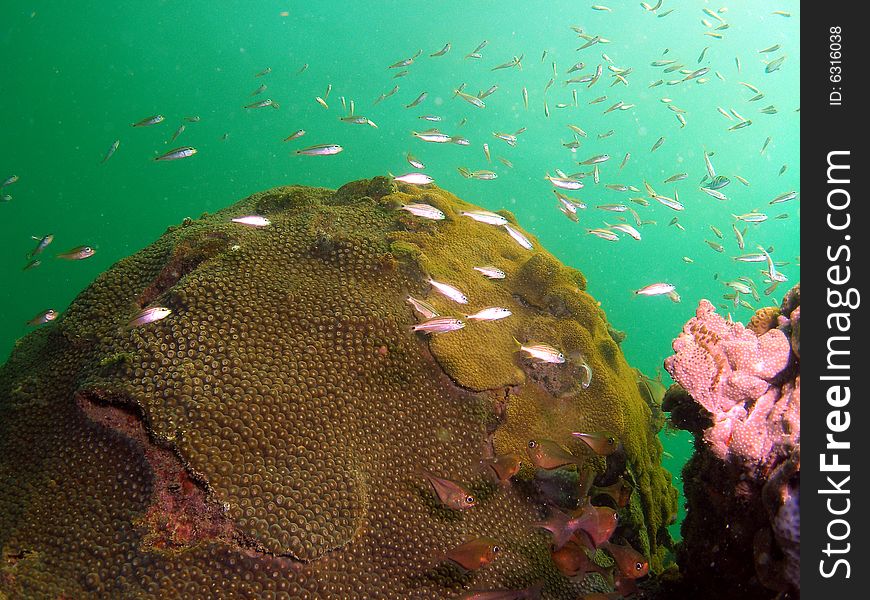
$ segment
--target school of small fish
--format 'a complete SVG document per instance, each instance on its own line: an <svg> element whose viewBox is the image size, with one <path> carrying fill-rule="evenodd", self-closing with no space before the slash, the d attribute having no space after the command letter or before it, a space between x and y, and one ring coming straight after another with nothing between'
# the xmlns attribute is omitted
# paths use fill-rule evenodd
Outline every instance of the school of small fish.
<svg viewBox="0 0 870 600"><path fill-rule="evenodd" d="M622 33L617 18L625 6L590 5L597 13L613 15L613 22L600 30L567 24L576 39L566 66L547 59L553 49L544 50L537 65L521 50L500 48L484 39L466 54L448 56L455 46L470 49L474 45L451 40L425 53L422 48L384 67L388 83L370 105L377 121L392 108L401 111L427 108L417 119L427 124L408 131L407 140L416 150L400 152L413 170L390 178L405 185L426 186L436 182L416 154L431 146L480 146L486 165L476 153L452 164L459 176L483 186L511 171L527 143L526 126L489 127L484 141L457 134L457 130L502 102L520 116L537 104L570 164L539 169L542 196L589 237L612 243L641 244L649 227L685 232L685 212L718 210L731 217L727 224L708 224L711 235L699 248L683 247L682 263L671 267L675 273L693 264L692 251L729 253L735 265L752 262L760 267L757 275L714 276L724 286L722 307L755 311L761 301L789 279L782 270L792 263L774 260L774 248L762 242L764 223L790 218L787 211L772 217L762 207L796 202L800 192L786 189L746 213L730 212L729 203L751 182L719 163L716 151L689 135L693 118L678 96L688 86L731 85L747 96L740 107L709 105L725 119L723 127L739 146L741 130L760 128L782 108L766 102L763 87L749 81L750 66L737 57L726 59L737 75L733 81L726 77L725 58L718 56L714 45L728 34L727 7L686 8L672 1L640 2L640 10L662 20L678 10L697 10L703 47L697 57L677 57L667 48L644 64L619 64L611 43ZM625 583L647 574L648 560L632 548L609 542L618 522L615 509L586 502L569 514L554 508L538 526L552 536L553 561L565 576L582 578L587 572L604 570L588 558L596 549L603 548L616 563L607 575ZM513 314L509 307L489 305L486 298L470 298L451 281L448 273L428 278L432 300L408 296L406 300L416 320L408 332L419 337L450 335L465 328L504 327ZM658 87L667 91L655 105L663 117L649 126L649 137L637 153L665 154L673 148L693 147L695 159L677 154L667 177L651 174L635 181L620 176L633 154L619 147L622 132L636 125L635 108ZM346 124L368 126L348 130L375 132L380 128L370 117L358 114L356 101L325 83L320 94L292 101L318 106L317 112ZM458 61L457 81L447 89L419 89L396 104L401 87L391 80L408 78L419 60ZM272 77L305 74L310 64L265 69L252 74L254 83L240 94L237 111L258 115L289 105L266 96ZM557 369L573 362L583 374L580 386L590 387L595 373L582 357L570 356L543 340L514 340L518 359ZM501 541L478 535L446 551L441 559L469 572L485 568L504 553ZM418 474L443 509L472 511L478 500L467 485L421 469ZM529 439L527 457L535 469L583 468L584 460L554 440ZM186 142L200 115L176 118L172 134L163 136L164 149L154 151L149 163L181 161L201 154L193 145L174 146L179 138ZM288 155L301 163L346 152L365 155L366 146L311 136L313 144L289 150ZM526 251L536 245L502 214L481 209L462 212L458 217L496 228ZM480 465L498 484L507 485L527 458L509 454L483 457ZM789 67L782 42L750 51L760 78ZM608 432L573 432L597 457L611 456L621 442ZM144 327L173 316L173 309L150 305L122 318L128 329ZM639 282L633 295L648 298L663 296L678 304L682 299L675 285L664 281ZM469 599L538 597L540 584L521 590L477 590L461 596ZM443 222L448 218L438 207L417 202L396 208L408 217ZM35 236L23 270L37 269L54 235ZM276 141L294 142L317 131L317 123L296 123L276 136ZM497 266L470 263L464 266L497 287L508 275ZM447 101L467 109L468 115L452 126L432 112ZM626 506L632 489L623 480L594 492L609 495L620 508ZM130 136L172 120L159 113L130 121ZM273 225L266 216L250 214L227 219L236 226L260 229ZM80 261L96 255L94 245L80 245L54 255L61 260ZM93 161L106 169L122 145L118 137ZM59 311L45 308L26 323L34 328L60 318ZM0 182L1 202L13 200L9 191L22 187L16 174ZM513 87L485 79L494 72L515 74ZM774 136L767 136L756 156L775 152ZM496 152L515 153L514 157L495 156L505 169L486 169ZM619 201L602 201L603 195L620 195ZM777 167L779 177L789 169L786 164ZM591 479L580 486L593 490ZM730 188L733 178L742 185ZM173 167L152 165L157 170Z"/></svg>
<svg viewBox="0 0 870 600"><path fill-rule="evenodd" d="M692 164L677 154L673 175L662 180L651 175L641 181L607 181L625 167L632 154L628 152L578 154L591 139L587 131L593 120L586 107L607 106L595 120L607 119L610 126L597 134L595 141L617 145L620 112L630 117L640 101L639 94L663 85L669 90L660 103L678 122L677 134L665 135L664 119L656 123L650 152L666 152L668 141L691 124L689 111L678 104L681 87L711 84L714 74L719 83L744 90L746 107L709 106L727 119L726 128L729 133L760 126L761 117L744 116L747 110L770 116L780 112L775 105L751 108L766 96L762 87L747 80L748 65L735 56L736 80L732 81L724 75L723 57L716 57L715 40L704 45L697 57L678 57L666 48L646 65L618 64L612 43L620 31L617 21L594 31L578 25L566 25L578 41L567 67L559 68L551 58L540 94L534 93L535 64L523 63L527 52L509 50L489 65L490 56L500 51L486 39L458 59L464 68L458 76L469 81L493 72L516 72L518 81L513 91L501 83L472 89L466 80L447 90L418 90L401 104L407 110L452 99L470 105L472 112L455 126L460 128L492 102L515 103L521 101L525 111L536 95L547 119L555 121L550 105L566 115L572 140L559 140L580 170L556 168L541 174L557 197L553 206L572 222L581 224L587 235L612 243L628 238L642 243L644 228L658 225L658 220L641 212L657 205L679 212L700 206L709 211L708 199L728 205L732 177L748 188L750 182L738 174L716 174L716 151L702 146L703 164ZM749 243L765 251L764 268L744 286L729 286L721 307L757 309L759 286L768 297L788 278L781 269L791 262L773 260L774 248L761 242L762 223L790 218L789 211L771 217L757 208L745 214L732 214L732 239L704 240L711 250L722 253L733 251L734 262L750 262L739 255ZM699 10L700 35L720 41L729 31L728 7L691 9L659 1L654 4L641 1L639 9L662 20L678 10ZM257 87L240 95L239 111L280 110L282 104L265 94L280 70L267 67L252 75ZM384 67L393 79L408 77L419 60L447 60L455 42L447 40L440 48L425 54L422 48ZM765 77L787 67L783 42L751 51ZM585 196L602 195L599 187L625 195L627 202L595 204L597 208L614 216L597 224L593 215L585 216L589 201L565 194L572 191ZM431 127L409 132L410 137L427 143L472 146L475 142L463 136ZM491 133L496 142L480 141L487 164L492 161L491 143L503 142L508 150L522 149L525 126L513 131L506 127ZM330 157L346 151L344 145L328 140L313 140L320 143L292 150L292 155L303 157ZM339 95L342 123L379 128L370 118L357 114L357 103L347 95ZM416 185L434 184L434 177L424 173L426 165L407 151L406 160L416 171L393 177L396 181ZM180 146L152 155L153 162L180 161L200 154L195 146ZM681 297L670 283L653 282L636 292L641 296L665 295L677 303ZM484 182L498 179L499 171L456 165L460 177ZM177 118L175 130L163 143L171 144L202 120L197 114ZM131 120L130 126L136 130L156 128L171 120L159 113ZM443 219L445 215L433 207L406 205L402 209L423 218ZM312 98L326 112L331 111L333 85L325 82L322 93ZM93 257L93 247L84 246L56 255L69 261ZM42 265L38 255L54 238L46 235L23 268L28 271ZM0 185L3 203L13 200L7 190L21 186L18 175L8 176ZM531 243L506 221L497 223L521 246L531 249ZM787 190L768 201L768 206L797 200L798 190ZM122 139L114 139L98 162L104 165L119 151ZM400 92L400 84L394 84L372 102L377 106ZM255 227L269 225L263 217L250 216L236 222ZM616 15L627 8L592 5L593 12ZM314 123L280 138L290 143L304 136ZM417 118L430 123L442 123L442 116L424 113ZM758 153L768 155L775 142L769 135ZM302 76L310 64L288 68L293 76ZM685 232L684 223L674 216L669 225ZM420 329L433 333L465 322L461 323ZM498 155L498 161L511 170L514 160ZM624 156L618 167L612 166L611 155ZM696 185L688 184L693 171L701 176ZM541 65L553 54L551 49L542 52ZM350 143L349 152L366 152ZM642 72L648 73L650 80L638 82ZM791 16L786 11L773 11L774 16ZM590 90L595 87L607 92L598 96ZM695 262L690 256L684 256L683 265ZM788 168L787 163L779 168L780 177ZM666 184L667 192L655 190Z"/></svg>

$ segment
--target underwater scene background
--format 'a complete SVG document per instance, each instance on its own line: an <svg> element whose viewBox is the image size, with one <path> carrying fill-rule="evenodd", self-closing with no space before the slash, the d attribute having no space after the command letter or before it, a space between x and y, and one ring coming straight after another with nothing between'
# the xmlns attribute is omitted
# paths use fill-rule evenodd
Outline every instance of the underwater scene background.
<svg viewBox="0 0 870 600"><path fill-rule="evenodd" d="M1 354L5 357L30 327L26 322L48 307L60 311L104 269L155 240L169 225L219 209L251 193L274 186L296 184L337 188L350 180L415 171L406 160L408 152L421 161L437 185L489 210L506 209L559 260L582 271L613 326L627 334L621 347L629 363L654 378L671 351L671 343L702 297L744 322L762 305L776 305L789 286L800 280L799 199L770 205L771 200L799 188L799 7L797 2L666 2L653 12L637 2L612 0L594 8L590 2L242 2L28 3L3 8L0 121L4 135L0 178L19 177L2 189L0 232L7 248L0 262ZM564 215L545 175L585 173L583 189L564 193L584 203L577 224ZM732 258L766 249L790 281L765 296L760 264ZM664 431L665 467L676 476L692 451L689 434ZM731 178L723 201L702 192L706 150L717 174ZM586 232L622 220L638 228L641 241L620 233L616 242ZM761 296L739 295L751 308L723 298L738 276L752 277ZM636 295L634 291L656 282L673 283L682 301ZM644 182L669 199L677 193L686 210L677 211L651 199L645 206L630 199L647 197ZM411 135L434 127L471 144L427 143ZM344 151L331 157L294 155L293 150L324 143L340 144ZM23 271L38 237L55 235L39 266ZM93 246L96 255L81 261L58 260L53 255L81 245ZM188 159L154 162L153 157L187 144L199 152ZM471 97L498 85L481 109L453 93L462 84ZM356 111L378 127L343 122L352 99ZM598 164L601 182L593 183L592 166L577 163L604 153L611 158ZM497 173L492 181L463 177L458 167ZM161 124L134 128L130 125L157 113L166 117ZM757 209L769 217L759 224L737 220ZM522 130L513 146L492 134ZM594 74L600 64L601 76L592 84L565 81ZM636 210L639 226L629 212L596 207L616 204ZM745 250L739 250L731 224L744 232ZM269 97L278 107L244 108ZM301 139L282 141L300 128L307 132ZM416 107L406 108L424 91L428 94ZM416 55L411 65L389 67ZM118 151L103 161L115 139ZM519 65L493 70L520 57ZM663 183L678 172L687 178ZM418 118L437 114L438 123ZM635 186L637 192L607 186ZM448 53L431 57L449 43ZM586 66L567 73L580 60Z"/></svg>

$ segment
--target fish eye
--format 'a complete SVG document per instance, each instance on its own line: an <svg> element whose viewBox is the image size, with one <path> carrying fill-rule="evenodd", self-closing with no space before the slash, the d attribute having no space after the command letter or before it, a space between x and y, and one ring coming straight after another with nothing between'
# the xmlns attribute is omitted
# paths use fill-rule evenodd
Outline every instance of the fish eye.
<svg viewBox="0 0 870 600"><path fill-rule="evenodd" d="M492 552L495 553L497 553L501 551L501 550L500 546L496 545L495 544L492 548Z"/></svg>
<svg viewBox="0 0 870 600"><path fill-rule="evenodd" d="M636 570L639 571L643 570L644 565L640 562L636 562L635 567Z"/></svg>
<svg viewBox="0 0 870 600"><path fill-rule="evenodd" d="M89 247L86 247L82 250L86 253L88 253L92 252L92 248L88 246Z"/></svg>
<svg viewBox="0 0 870 600"><path fill-rule="evenodd" d="M475 500L474 497L469 495L465 499L466 503L470 504L474 504Z"/></svg>
<svg viewBox="0 0 870 600"><path fill-rule="evenodd" d="M530 448L534 448L537 446L537 442L534 440L530 440L528 443L528 447Z"/></svg>
<svg viewBox="0 0 870 600"><path fill-rule="evenodd" d="M613 438L612 436L607 438L607 443L610 445L614 445L616 441L614 437Z"/></svg>

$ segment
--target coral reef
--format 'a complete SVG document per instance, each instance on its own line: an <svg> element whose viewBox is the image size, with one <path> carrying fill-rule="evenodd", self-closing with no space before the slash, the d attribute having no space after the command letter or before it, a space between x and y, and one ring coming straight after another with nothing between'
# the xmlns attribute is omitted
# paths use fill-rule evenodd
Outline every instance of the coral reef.
<svg viewBox="0 0 870 600"><path fill-rule="evenodd" d="M412 187L381 177L347 184L338 190L287 186L254 195L229 208L171 228L154 244L114 265L85 290L59 319L22 339L0 373L0 595L12 598L453 598L470 590L527 589L555 599L612 589L615 557L642 557L658 573L671 540L666 531L676 512L676 492L662 466L651 409L599 306L586 292L582 274L561 264L536 243L531 251L520 246L502 229L460 215L477 208L434 186ZM611 545L595 551L588 576L565 577L555 563L550 534L536 525L555 514L559 505L582 529L600 533L591 517L607 513L618 518ZM408 295L428 302L443 315L463 317L487 306L508 306L514 315L495 322L470 322L461 330L429 337L409 330L416 321ZM531 468L527 443L538 437L555 441L577 460L552 472ZM566 354L565 364L542 364L519 353L514 339L554 345ZM613 432L620 450L600 457L571 431ZM460 307L428 285L429 277L459 287L470 302ZM134 327L128 324L143 308L159 305L173 310L162 320ZM411 202L431 204L445 214L445 220L428 220L398 209ZM479 560L445 561L442 557L497 544L500 550ZM229 219L251 213L269 217L268 228L246 227ZM490 281L471 267L495 264L507 276ZM518 472L493 457L512 454L523 461ZM463 493L453 511L443 499L458 490ZM577 529L574 547L585 542Z"/></svg>
<svg viewBox="0 0 870 600"><path fill-rule="evenodd" d="M703 589L705 598L733 598L736 591L748 598L770 598L776 591L793 598L799 595L800 370L799 365L800 290L798 285L786 295L780 308L758 310L747 328L717 315L709 302L703 300L673 345L675 354L665 360L665 367L677 383L665 395L664 409L671 412L671 422L695 435L695 453L683 471L688 516L682 525L683 541L678 548L682 593L696 593Z"/></svg>

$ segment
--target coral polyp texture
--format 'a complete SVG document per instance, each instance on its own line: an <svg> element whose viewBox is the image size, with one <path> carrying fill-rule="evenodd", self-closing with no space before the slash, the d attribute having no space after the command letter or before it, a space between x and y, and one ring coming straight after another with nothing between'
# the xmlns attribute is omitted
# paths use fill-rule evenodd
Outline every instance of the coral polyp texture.
<svg viewBox="0 0 870 600"><path fill-rule="evenodd" d="M678 562L687 586L693 590L710 589L711 578L728 598L737 590L749 597L767 598L773 590L794 598L799 595L800 369L800 287L790 290L779 308L760 309L747 327L719 316L709 302L703 300L673 345L675 354L665 360L665 367L678 384L669 388L663 404L673 423L695 435L695 453L682 473L688 504Z"/></svg>
<svg viewBox="0 0 870 600"><path fill-rule="evenodd" d="M594 574L568 579L553 563L550 533L537 527L559 501L562 510L591 514L594 506L611 505L620 519L610 540L639 552L660 571L676 506L676 493L660 463L661 449L646 401L580 272L564 266L537 244L528 251L501 228L460 215L477 208L434 186L412 187L381 177L347 184L337 191L289 185L254 195L225 210L170 228L156 243L116 264L87 288L58 320L21 340L0 373L0 594L13 598L453 598L473 590L526 589L547 598L576 598L580 593L609 590L614 583L613 557L599 549ZM489 306L506 307L514 314L496 321L467 321L463 329L429 336L410 331L417 319L407 296L430 303L441 315L461 318ZM531 467L525 449L532 438L552 439L577 457L576 463L546 474ZM477 537L499 543L499 552L472 571L444 559L448 552ZM565 364L537 363L518 351L515 340L549 344L565 352ZM609 457L598 456L571 431L614 432L621 448ZM424 472L467 491L475 502L465 510L450 509ZM521 456L522 468L507 482L494 478L481 459L511 453ZM470 302L460 306L428 284L430 278L463 290ZM410 203L426 203L444 212L443 220L424 219L400 208ZM130 324L142 309L155 306L172 309L168 317L145 324ZM257 228L230 221L244 215L264 215L272 224ZM485 265L500 267L507 277L491 281L472 268ZM617 498L590 491L616 484L632 492Z"/></svg>

